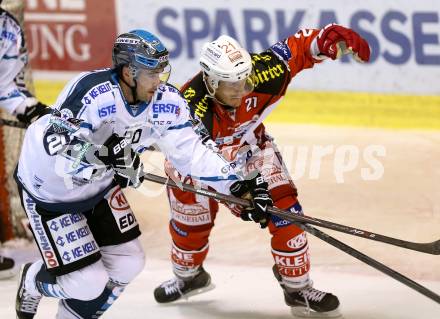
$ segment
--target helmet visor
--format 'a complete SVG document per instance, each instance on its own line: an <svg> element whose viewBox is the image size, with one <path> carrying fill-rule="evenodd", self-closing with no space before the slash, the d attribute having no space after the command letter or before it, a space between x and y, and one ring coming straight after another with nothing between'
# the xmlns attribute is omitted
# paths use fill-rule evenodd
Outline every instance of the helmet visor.
<svg viewBox="0 0 440 319"><path fill-rule="evenodd" d="M255 79L255 74L253 68L251 72L245 79L232 82L226 81L219 81L218 89L220 89L221 90L223 94L231 95L234 96L238 94L244 96L250 93L254 90L255 86L254 77Z"/></svg>
<svg viewBox="0 0 440 319"><path fill-rule="evenodd" d="M141 69L142 74L151 79L154 80L158 78L162 84L168 83L167 82L171 73L171 67L168 63L165 67L161 67L154 69L141 68L140 71Z"/></svg>

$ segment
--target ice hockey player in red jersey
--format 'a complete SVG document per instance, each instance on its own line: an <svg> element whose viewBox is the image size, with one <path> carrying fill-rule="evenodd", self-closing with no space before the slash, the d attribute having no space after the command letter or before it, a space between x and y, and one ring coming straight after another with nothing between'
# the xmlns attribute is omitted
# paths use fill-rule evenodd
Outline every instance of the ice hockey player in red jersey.
<svg viewBox="0 0 440 319"><path fill-rule="evenodd" d="M297 197L297 190L270 135L266 132L263 121L280 101L293 77L302 70L310 68L328 58L334 60L351 53L357 62L368 62L370 54L369 44L354 31L336 24L331 24L321 29L303 29L281 41L277 42L265 51L257 54L247 52L236 40L224 35L202 47L200 59L201 71L182 87L181 91L195 116L200 119L199 130L205 133L207 142L211 139L226 158L235 162L244 173L258 168L268 183L275 206L296 214L302 214L302 209ZM210 276L202 266L208 252L209 237L218 209L217 202L195 196L180 190L168 189L168 195L171 208L171 217L169 228L173 241L171 252L172 265L175 278L165 282L154 290L155 300L160 303L171 302L185 296L210 289ZM262 229L267 226L272 236L271 249L274 260L273 273L283 289L286 304L291 307L293 314L314 317L339 317L339 301L336 295L313 288L309 274L310 268L309 249L306 235L302 229L292 223L274 216L255 215L230 206L232 212L243 219L259 222ZM166 163L168 175L174 174L172 166Z"/></svg>

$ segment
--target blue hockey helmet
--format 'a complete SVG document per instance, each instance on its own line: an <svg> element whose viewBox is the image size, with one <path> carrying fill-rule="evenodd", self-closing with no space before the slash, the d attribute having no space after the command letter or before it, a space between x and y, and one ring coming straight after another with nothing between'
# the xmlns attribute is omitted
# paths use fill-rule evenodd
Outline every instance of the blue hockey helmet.
<svg viewBox="0 0 440 319"><path fill-rule="evenodd" d="M119 35L114 44L112 57L114 67L129 66L135 73L135 77L139 68L151 70L162 69L169 74L170 70L169 61L169 52L160 40L153 34L147 31L138 29Z"/></svg>

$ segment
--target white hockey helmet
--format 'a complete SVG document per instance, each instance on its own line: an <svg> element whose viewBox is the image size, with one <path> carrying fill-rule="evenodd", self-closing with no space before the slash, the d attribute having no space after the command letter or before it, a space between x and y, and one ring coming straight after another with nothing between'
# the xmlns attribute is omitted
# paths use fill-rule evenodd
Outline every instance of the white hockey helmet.
<svg viewBox="0 0 440 319"><path fill-rule="evenodd" d="M220 81L235 82L247 79L252 83L252 72L253 70L251 56L236 40L226 35L222 35L214 41L205 43L202 48L200 58L200 64L203 71L204 80L207 85L207 89L212 96L214 95Z"/></svg>

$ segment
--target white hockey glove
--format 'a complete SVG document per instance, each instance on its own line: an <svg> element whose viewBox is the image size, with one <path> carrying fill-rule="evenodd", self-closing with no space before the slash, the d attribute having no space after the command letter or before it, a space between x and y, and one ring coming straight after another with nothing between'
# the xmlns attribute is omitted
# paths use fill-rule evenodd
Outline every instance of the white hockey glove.
<svg viewBox="0 0 440 319"><path fill-rule="evenodd" d="M266 228L269 222L270 215L267 211L267 207L273 206L273 201L268 190L268 183L263 178L259 172L254 178L243 180L245 181L238 181L231 185L230 190L232 195L252 201L253 207L246 208L240 212L240 217L246 221L253 221L260 224L260 228Z"/></svg>
<svg viewBox="0 0 440 319"><path fill-rule="evenodd" d="M100 150L95 152L95 156L106 165L111 166L115 173L114 177L117 183L123 188L130 186L136 188L140 186L144 180L143 171L143 165L138 154L133 151L128 141L124 138L120 137L116 134L112 134L109 139L105 142Z"/></svg>

